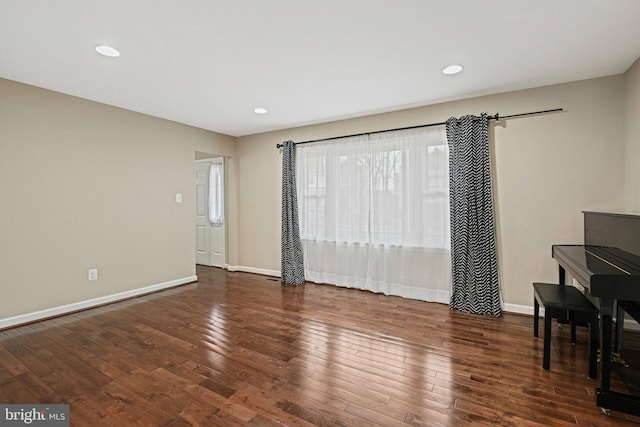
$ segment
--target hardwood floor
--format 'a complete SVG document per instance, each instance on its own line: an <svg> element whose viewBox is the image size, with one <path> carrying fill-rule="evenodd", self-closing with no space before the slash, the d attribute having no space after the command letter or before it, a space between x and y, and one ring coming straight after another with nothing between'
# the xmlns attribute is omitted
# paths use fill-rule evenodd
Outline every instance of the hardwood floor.
<svg viewBox="0 0 640 427"><path fill-rule="evenodd" d="M198 267L198 283L74 314L0 332L0 403L69 403L72 426L284 426L452 426L465 425L546 426L585 425L598 426L621 425L640 426L640 418L614 412L611 417L603 416L595 405L593 391L599 382L588 379L587 331L579 327L577 346L569 345L569 328L553 328L551 371L542 370L542 339L533 339L531 317L506 314L499 318L469 315L451 311L445 306L324 285L286 286L262 276ZM614 389L627 390L618 376L613 378ZM629 334L629 343L640 342L639 334Z"/></svg>

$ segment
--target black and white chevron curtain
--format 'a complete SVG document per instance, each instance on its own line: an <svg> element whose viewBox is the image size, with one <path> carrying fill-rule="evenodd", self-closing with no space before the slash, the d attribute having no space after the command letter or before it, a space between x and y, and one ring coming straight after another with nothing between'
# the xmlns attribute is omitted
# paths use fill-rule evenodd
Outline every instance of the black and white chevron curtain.
<svg viewBox="0 0 640 427"><path fill-rule="evenodd" d="M490 166L488 119L487 113L483 113L480 117L468 115L459 119L451 117L446 123L446 131L449 148L450 206L452 277L452 291L450 308L473 314L488 314L500 317L501 311L499 288Z"/></svg>
<svg viewBox="0 0 640 427"><path fill-rule="evenodd" d="M281 282L287 284L298 285L305 282L302 246L300 238L296 186L295 157L295 144L292 140L283 142L282 173L282 208L281 243Z"/></svg>

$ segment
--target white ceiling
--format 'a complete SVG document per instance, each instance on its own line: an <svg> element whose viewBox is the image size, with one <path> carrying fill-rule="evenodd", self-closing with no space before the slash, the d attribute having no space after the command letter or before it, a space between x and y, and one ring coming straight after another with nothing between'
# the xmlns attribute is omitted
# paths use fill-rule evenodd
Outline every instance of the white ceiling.
<svg viewBox="0 0 640 427"><path fill-rule="evenodd" d="M640 0L249 0L0 0L0 77L235 136L384 112L487 94L623 73L640 55ZM122 55L115 59L98 56L93 47L104 43L120 49ZM441 74L441 68L452 63L464 64L465 70L454 77ZM269 108L269 114L260 116L252 112L257 105Z"/></svg>

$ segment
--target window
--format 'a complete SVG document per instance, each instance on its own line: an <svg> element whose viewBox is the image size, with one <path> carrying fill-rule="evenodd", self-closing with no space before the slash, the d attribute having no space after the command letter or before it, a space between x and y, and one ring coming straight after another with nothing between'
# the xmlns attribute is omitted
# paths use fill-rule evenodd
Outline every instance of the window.
<svg viewBox="0 0 640 427"><path fill-rule="evenodd" d="M370 290L399 294L393 290L377 289L393 283L403 286L427 287L435 276L440 290L448 290L450 283L448 161L448 150L444 127L388 132L321 142L297 147L297 173L300 228L305 254L305 276L311 280L329 283L359 281L354 278L381 284ZM373 262L394 273L355 271L349 267Z"/></svg>

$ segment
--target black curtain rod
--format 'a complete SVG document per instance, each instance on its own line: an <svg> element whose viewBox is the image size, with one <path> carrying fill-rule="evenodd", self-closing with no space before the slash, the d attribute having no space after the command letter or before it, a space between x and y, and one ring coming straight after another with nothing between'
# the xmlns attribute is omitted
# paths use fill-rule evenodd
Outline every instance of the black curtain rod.
<svg viewBox="0 0 640 427"><path fill-rule="evenodd" d="M376 134L386 132L404 130L415 129L419 128L437 126L446 124L446 122L440 122L438 123L433 123L413 126L389 129L355 134L311 140L293 143L295 145L299 145L318 142L327 141L344 138L359 136ZM549 113L559 112L563 111L563 108L557 108L555 109L545 110L525 113L515 114L505 116L501 116L497 113L492 116L488 116L488 120L492 120L497 121L505 119ZM276 148L279 149L283 147L283 144L276 144Z"/></svg>

